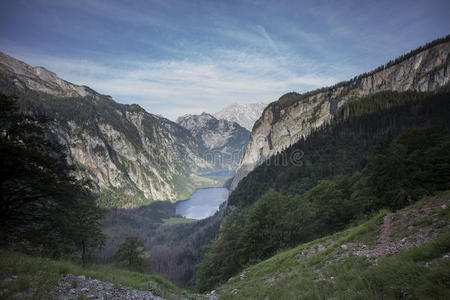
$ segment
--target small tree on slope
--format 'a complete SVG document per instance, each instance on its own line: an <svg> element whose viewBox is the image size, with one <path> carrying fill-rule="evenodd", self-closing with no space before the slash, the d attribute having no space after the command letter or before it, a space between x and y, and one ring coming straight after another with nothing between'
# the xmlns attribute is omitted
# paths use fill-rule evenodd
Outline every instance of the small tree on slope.
<svg viewBox="0 0 450 300"><path fill-rule="evenodd" d="M141 241L136 237L127 237L123 243L119 245L118 249L114 256L114 258L117 262L121 263L125 262L129 268L139 268L145 265L150 256L150 255L145 249L142 241Z"/></svg>

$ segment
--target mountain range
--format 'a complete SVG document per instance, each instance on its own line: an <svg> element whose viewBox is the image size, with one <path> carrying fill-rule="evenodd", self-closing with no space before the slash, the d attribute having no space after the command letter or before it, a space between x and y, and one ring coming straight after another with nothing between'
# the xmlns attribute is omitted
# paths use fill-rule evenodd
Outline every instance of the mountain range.
<svg viewBox="0 0 450 300"><path fill-rule="evenodd" d="M45 115L54 119L49 132L50 137L68 148L68 160L77 166L77 177L92 179L101 195L100 203L105 206L131 207L150 203L155 200L168 200L173 201L187 198L197 186L213 184L204 178L200 178L194 174L215 171L214 167L203 158L203 148L192 135L190 131L174 122L147 112L138 105L126 105L117 103L109 96L100 94L86 86L75 85L60 78L54 73L42 67L33 67L0 52L0 93L17 97L22 111L36 115Z"/></svg>
<svg viewBox="0 0 450 300"><path fill-rule="evenodd" d="M212 114L212 115L218 119L224 119L233 122L237 123L248 130L248 131L252 131L253 126L256 120L258 120L260 117L267 104L262 102L258 102L256 103L249 103L245 104L237 103L230 105L217 112Z"/></svg>
<svg viewBox="0 0 450 300"><path fill-rule="evenodd" d="M125 273L108 266L106 271L97 264L92 265L98 272L40 258L40 262L16 253L0 251L6 272L2 273L1 295L60 295L64 297L101 297L104 289L110 291L123 282L156 295L172 298L282 299L307 298L333 299L362 298L441 299L450 293L445 279L449 269L450 229L450 35L410 52L370 72L362 74L350 80L303 94L288 93L266 107L249 131L234 121L227 120L239 111L237 104L223 118L212 114L184 115L174 122L147 112L138 105L124 105L87 87L69 83L43 67L33 67L0 52L0 94L16 97L22 112L36 116L48 116L53 120L46 129L48 138L65 146L69 162L76 167L76 177L92 179L100 196L99 204L110 208L101 226L108 237L105 246L92 253L98 255L97 263L121 263L114 254L131 236L142 243L133 249L150 250L136 270L157 272L181 285L193 287L207 295L188 295L156 277ZM187 197L195 188L219 183L207 177L210 173L232 170L240 166L232 184L233 189L227 201L214 216L198 221L178 217L174 203L154 200L175 200ZM59 216L56 209L48 216L62 223L62 218L75 219L77 225L64 232L75 232L74 236L87 231L85 215L69 209L69 214ZM114 291L116 298L129 298L129 291ZM239 164L232 158L247 149ZM29 284L38 280L50 288L41 290L41 285ZM12 235L22 238L20 230L11 230ZM21 250L22 244L11 243L11 248ZM75 260L79 250L72 250L70 257ZM21 228L37 226L24 221ZM66 243L49 243L46 247L53 251L52 246ZM248 114L253 116L254 108L249 108ZM243 124L246 118L235 118Z"/></svg>
<svg viewBox="0 0 450 300"><path fill-rule="evenodd" d="M237 167L242 157L250 137L250 132L246 129L242 127L236 122L229 121L224 119L217 119L211 114L203 113L199 115L186 115L178 118L177 123L190 131L192 135L196 138L201 148L202 157L209 163L213 165L216 171L234 171Z"/></svg>

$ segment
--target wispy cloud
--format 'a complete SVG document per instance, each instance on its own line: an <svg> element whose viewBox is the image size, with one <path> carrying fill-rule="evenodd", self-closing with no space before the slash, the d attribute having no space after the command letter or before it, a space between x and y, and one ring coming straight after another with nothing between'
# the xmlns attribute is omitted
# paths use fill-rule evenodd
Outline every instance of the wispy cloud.
<svg viewBox="0 0 450 300"><path fill-rule="evenodd" d="M272 38L269 35L266 31L264 27L260 25L257 25L256 28L264 38L267 42L270 47L276 52L279 52L279 50Z"/></svg>
<svg viewBox="0 0 450 300"><path fill-rule="evenodd" d="M34 65L41 65L56 72L61 77L76 84L88 85L99 92L112 95L118 102L137 103L150 112L164 115L173 120L181 113L200 113L204 111L213 112L227 105L237 101L242 103L260 101L270 102L275 100L284 93L290 91L303 91L334 83L337 79L327 76L319 76L309 75L300 76L294 73L285 66L283 61L263 56L231 51L222 53L222 56L203 61L176 60L166 61L136 61L130 60L122 61L118 64L111 63L107 64L84 59L80 60L49 56L23 53L19 56Z"/></svg>
<svg viewBox="0 0 450 300"><path fill-rule="evenodd" d="M33 65L41 65L55 72L61 77L74 83L87 85L102 93L110 94L119 102L139 104L150 112L161 114L173 119L183 113L213 112L233 102L274 101L287 91L303 92L344 80L371 69L403 53L450 31L450 22L446 13L450 8L449 1L437 0L397 1L381 0L376 2L343 0L338 2L305 0L301 1L217 1L139 0L131 1L109 0L87 0L73 1L41 0L31 1L2 1L0 12L0 50Z"/></svg>

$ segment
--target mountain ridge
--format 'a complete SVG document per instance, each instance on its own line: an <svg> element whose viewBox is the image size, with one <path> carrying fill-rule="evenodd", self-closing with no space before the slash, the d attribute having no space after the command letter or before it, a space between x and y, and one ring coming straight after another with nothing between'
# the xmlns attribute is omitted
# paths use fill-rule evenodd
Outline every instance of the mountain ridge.
<svg viewBox="0 0 450 300"><path fill-rule="evenodd" d="M276 153L293 144L301 138L307 136L312 130L331 120L334 112L348 101L355 101L366 95L384 90L401 91L413 90L422 91L432 91L448 83L450 79L450 36L432 42L378 68L371 72L362 74L348 81L342 82L330 87L320 89L304 94L288 93L280 97L278 101L273 102L266 107L259 119L255 122L249 144L231 185L231 189L235 189L241 179L257 166Z"/></svg>
<svg viewBox="0 0 450 300"><path fill-rule="evenodd" d="M1 52L0 57L0 92L17 97L22 110L32 114L49 116L55 120L50 130L51 137L68 148L68 160L78 166L78 176L92 179L101 195L100 203L105 206L113 206L130 207L149 203L154 200L169 200L173 201L187 198L199 184L204 184L205 179L200 183L190 174L211 170L212 166L201 157L200 148L188 130L169 120L147 112L138 105L126 105L115 102L112 97L100 94L87 87L75 85L56 76L56 74L41 67L32 67Z"/></svg>
<svg viewBox="0 0 450 300"><path fill-rule="evenodd" d="M248 130L251 131L255 122L260 116L262 112L268 104L262 102L252 103L246 103L244 104L236 102L224 108L219 111L212 114L214 116L218 119L224 119L233 122L237 123Z"/></svg>
<svg viewBox="0 0 450 300"><path fill-rule="evenodd" d="M185 115L178 118L176 122L188 130L198 140L198 144L202 146L202 157L216 167L216 171L234 171L237 167L242 157L250 137L250 132L241 126L237 122L233 122L223 119L217 119L211 114L203 112L201 115Z"/></svg>

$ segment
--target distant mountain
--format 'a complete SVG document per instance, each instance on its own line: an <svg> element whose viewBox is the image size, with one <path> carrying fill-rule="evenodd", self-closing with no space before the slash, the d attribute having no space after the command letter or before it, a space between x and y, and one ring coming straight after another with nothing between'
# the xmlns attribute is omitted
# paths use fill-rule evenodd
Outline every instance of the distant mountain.
<svg viewBox="0 0 450 300"><path fill-rule="evenodd" d="M218 112L217 112L212 115L218 119L224 119L233 122L237 123L251 132L254 124L256 120L260 118L263 111L267 104L260 102L256 103L244 104L235 103L231 105L224 108Z"/></svg>
<svg viewBox="0 0 450 300"><path fill-rule="evenodd" d="M214 166L216 171L231 170L235 170L239 164L249 140L250 132L235 122L228 121L224 119L217 120L212 114L203 113L200 115L186 115L178 118L177 123L190 131L193 136L197 139L197 143L201 146L202 157Z"/></svg>
<svg viewBox="0 0 450 300"><path fill-rule="evenodd" d="M101 205L108 206L130 207L148 203L154 200L177 200L187 198L196 186L196 177L191 173L203 173L214 168L202 158L202 149L190 132L181 126L164 118L149 113L137 105L125 105L115 102L110 96L102 95L87 87L76 85L59 78L56 74L41 67L33 67L0 52L0 93L17 96L22 109L27 112L37 115L46 115L55 119L49 133L51 137L67 147L69 161L78 166L78 176L93 179L101 195Z"/></svg>
<svg viewBox="0 0 450 300"><path fill-rule="evenodd" d="M253 127L250 141L232 184L230 188L234 189L237 185L249 172L272 156L295 143L301 138L307 136L315 129L330 121L339 107L350 101L356 101L367 95L383 91L432 91L449 83L450 79L450 35L418 48L370 72L362 74L350 80L339 83L331 87L322 88L304 94L290 93L281 96L278 101L273 102L266 107Z"/></svg>

